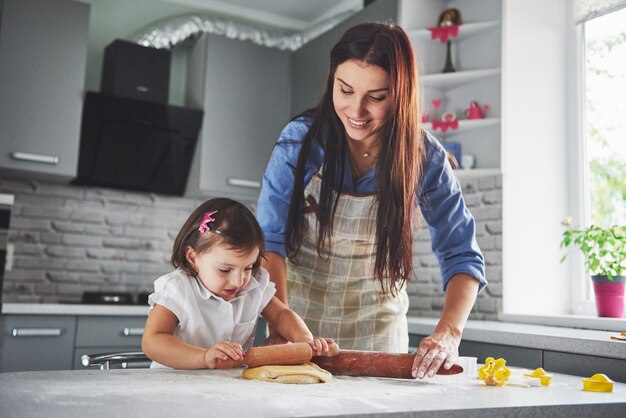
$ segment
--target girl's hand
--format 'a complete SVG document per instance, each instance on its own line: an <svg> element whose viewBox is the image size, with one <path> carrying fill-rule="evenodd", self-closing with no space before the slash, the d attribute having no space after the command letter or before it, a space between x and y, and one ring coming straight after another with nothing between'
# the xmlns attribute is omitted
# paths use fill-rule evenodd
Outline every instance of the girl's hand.
<svg viewBox="0 0 626 418"><path fill-rule="evenodd" d="M318 337L311 340L307 341L311 346L313 350L313 355L316 356L322 355L330 351L329 344L331 344L335 341L331 338L326 338Z"/></svg>
<svg viewBox="0 0 626 418"><path fill-rule="evenodd" d="M244 355L242 348L240 344L227 341L222 341L207 349L204 354L204 361L207 367L211 369L216 368L220 360L225 360L232 359L236 361L243 359Z"/></svg>
<svg viewBox="0 0 626 418"><path fill-rule="evenodd" d="M436 333L423 339L420 343L414 359L412 371L413 376L422 379L425 377L433 377L438 370L443 365L446 370L451 368L458 360L458 348L460 341L451 334L443 333Z"/></svg>

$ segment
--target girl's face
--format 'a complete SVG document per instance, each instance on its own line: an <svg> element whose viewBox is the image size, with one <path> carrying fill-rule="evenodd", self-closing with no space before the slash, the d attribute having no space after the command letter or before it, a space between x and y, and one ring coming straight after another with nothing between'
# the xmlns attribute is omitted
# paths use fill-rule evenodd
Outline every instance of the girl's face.
<svg viewBox="0 0 626 418"><path fill-rule="evenodd" d="M253 267L259 255L260 250L257 248L248 252L236 250L223 245L217 245L207 252L198 254L190 247L187 248L187 259L196 270L198 279L209 291L225 300L231 300L236 297L241 290L248 284L251 279Z"/></svg>
<svg viewBox="0 0 626 418"><path fill-rule="evenodd" d="M389 76L382 68L375 65L371 65L355 60L349 60L337 66L335 74L333 89L333 102L335 111L342 122L346 133L349 138L356 141L375 141L388 119L388 111L391 103L390 96Z"/></svg>

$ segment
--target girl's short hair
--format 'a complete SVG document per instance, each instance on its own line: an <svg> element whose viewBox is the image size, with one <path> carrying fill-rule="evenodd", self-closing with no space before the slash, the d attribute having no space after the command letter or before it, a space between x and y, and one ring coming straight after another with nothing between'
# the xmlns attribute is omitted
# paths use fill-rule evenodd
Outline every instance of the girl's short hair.
<svg viewBox="0 0 626 418"><path fill-rule="evenodd" d="M206 253L218 245L224 245L237 251L248 252L256 248L259 248L259 255L253 266L253 274L257 273L260 266L260 260L264 253L264 240L262 231L255 217L247 207L236 201L226 198L215 198L207 201L198 206L183 225L174 242L171 263L175 268L179 268L192 276L197 276L197 271L186 258L187 247L191 247L198 254ZM208 223L209 229L204 232L200 232L200 225L206 213L215 212L211 215L214 221Z"/></svg>

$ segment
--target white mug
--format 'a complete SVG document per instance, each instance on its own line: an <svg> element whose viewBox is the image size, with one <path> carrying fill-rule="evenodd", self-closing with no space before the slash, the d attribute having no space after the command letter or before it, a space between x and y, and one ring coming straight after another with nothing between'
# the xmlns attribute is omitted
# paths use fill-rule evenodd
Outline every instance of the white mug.
<svg viewBox="0 0 626 418"><path fill-rule="evenodd" d="M473 155L469 154L463 154L461 158L461 165L463 169L470 169L474 168L475 162L475 158Z"/></svg>

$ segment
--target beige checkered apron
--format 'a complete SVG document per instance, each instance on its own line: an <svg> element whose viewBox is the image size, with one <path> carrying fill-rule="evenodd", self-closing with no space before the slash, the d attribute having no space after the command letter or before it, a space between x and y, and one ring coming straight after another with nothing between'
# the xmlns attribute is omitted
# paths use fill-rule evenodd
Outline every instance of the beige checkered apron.
<svg viewBox="0 0 626 418"><path fill-rule="evenodd" d="M375 240L377 203L374 195L357 195L345 193L340 194L334 220L330 257L318 257L316 246L317 229L316 214L321 187L321 177L318 172L305 189L306 202L305 215L308 226L298 257L299 265L288 263L287 285L289 306L302 317L315 336L334 338L342 349L369 350L391 352L408 352L408 332L406 315L409 303L406 289L402 288L395 298L390 295L383 299L380 283L373 276L375 257Z"/></svg>

